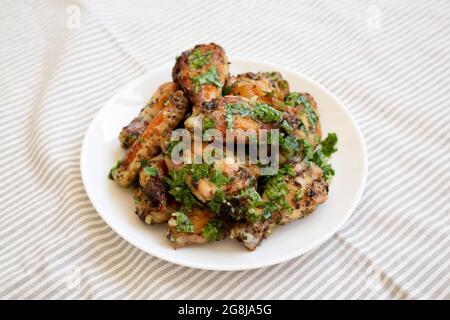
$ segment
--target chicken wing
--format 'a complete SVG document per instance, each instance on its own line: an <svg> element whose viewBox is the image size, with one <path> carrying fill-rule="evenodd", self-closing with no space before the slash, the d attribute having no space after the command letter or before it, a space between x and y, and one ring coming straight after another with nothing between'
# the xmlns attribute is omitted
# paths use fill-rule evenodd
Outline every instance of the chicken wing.
<svg viewBox="0 0 450 320"><path fill-rule="evenodd" d="M157 115L159 111L163 109L164 105L172 94L178 89L178 85L172 82L168 82L161 85L154 94L151 99L146 105L140 112L138 116L133 119L130 124L123 128L119 135L119 139L123 148L130 148L133 144L144 131L148 125Z"/></svg>
<svg viewBox="0 0 450 320"><path fill-rule="evenodd" d="M284 180L286 193L284 196L287 206L282 208L273 214L273 219L278 224L285 224L301 218L315 210L317 206L325 202L328 197L328 184L324 178L322 169L313 162L304 161L293 165L293 175L285 175ZM268 193L267 189L262 196L263 201L268 201Z"/></svg>
<svg viewBox="0 0 450 320"><path fill-rule="evenodd" d="M262 104L257 102L252 103L246 98L235 96L226 96L201 103L200 107L186 120L184 124L187 129L192 130L202 123L205 130L205 122L211 123L211 127L220 131L225 136L227 129L239 130L252 130L257 133L261 129L269 129L278 128L282 120L283 114L279 111L266 104Z"/></svg>
<svg viewBox="0 0 450 320"><path fill-rule="evenodd" d="M136 206L136 214L148 224L159 223L163 223L167 221L172 213L178 209L178 206L174 199L168 194L168 187L163 178L167 175L167 168L162 155L160 155L148 161L140 170L139 177L140 186L134 190L134 198Z"/></svg>
<svg viewBox="0 0 450 320"><path fill-rule="evenodd" d="M230 95L241 96L250 99L255 96L257 97L260 102L269 104L278 109L282 110L286 110L283 102L289 91L289 86L287 81L283 79L279 72L260 72L256 73L248 72L249 73L240 74L236 76L231 76L224 90L224 94Z"/></svg>
<svg viewBox="0 0 450 320"><path fill-rule="evenodd" d="M178 83L194 105L206 101L222 96L222 89L229 75L228 64L228 60L222 47L213 43L194 46L193 49L183 52L177 59L172 72L173 81Z"/></svg>
<svg viewBox="0 0 450 320"><path fill-rule="evenodd" d="M184 117L188 110L188 101L184 96L183 92L179 90L171 94L164 107L157 115L140 136L128 150L125 156L115 167L111 169L110 176L121 186L126 187L132 184L138 174L143 162L149 160L160 152L161 140L165 138L178 124Z"/></svg>

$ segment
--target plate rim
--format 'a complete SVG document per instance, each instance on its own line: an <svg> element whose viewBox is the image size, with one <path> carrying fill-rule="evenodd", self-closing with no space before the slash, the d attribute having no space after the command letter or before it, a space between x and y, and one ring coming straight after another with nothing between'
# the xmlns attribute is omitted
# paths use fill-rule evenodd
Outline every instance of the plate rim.
<svg viewBox="0 0 450 320"><path fill-rule="evenodd" d="M362 182L357 191L355 200L346 214L336 226L336 227L325 233L309 244L305 246L300 250L294 250L289 254L263 262L253 263L248 263L244 265L239 265L222 267L214 264L187 262L182 259L177 259L175 255L171 256L167 256L158 252L150 252L141 245L128 237L119 230L113 227L109 218L98 210L99 206L91 195L91 190L86 181L85 173L88 138L90 137L108 103L116 98L126 87L130 87L146 78L149 74L154 73L162 69L166 69L172 67L170 62L164 63L160 66L155 68L149 69L143 74L119 86L111 97L107 99L92 119L84 136L80 153L80 171L82 182L88 198L97 213L109 227L123 239L135 247L144 252L165 261L179 265L197 269L220 271L233 271L257 269L275 265L291 260L304 254L318 247L338 232L351 216L361 201L366 185L368 173L368 154L363 134L355 118L342 101L334 94L320 83L306 75L280 64L275 64L261 60L235 56L230 56L229 61L242 63L259 64L282 73L287 72L299 77L307 80L334 99L349 119L356 130L358 134L358 140L363 152L362 156L363 162Z"/></svg>

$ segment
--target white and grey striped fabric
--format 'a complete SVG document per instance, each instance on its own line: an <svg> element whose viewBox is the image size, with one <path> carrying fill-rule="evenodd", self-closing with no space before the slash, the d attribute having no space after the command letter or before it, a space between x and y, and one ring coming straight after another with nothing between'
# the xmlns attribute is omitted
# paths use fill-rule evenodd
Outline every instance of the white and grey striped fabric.
<svg viewBox="0 0 450 320"><path fill-rule="evenodd" d="M122 1L0 0L0 126L1 130L0 211L0 298L103 299L229 298L298 299L450 299L450 274L449 198L450 44L450 1L440 1L197 1ZM369 152L369 176L364 197L353 216L340 231L320 247L294 260L268 268L239 272L216 272L186 268L157 259L131 246L107 226L92 207L82 185L79 166L80 148L87 126L104 102L124 83L174 58L181 50L211 40L220 44L231 54L281 64L308 75L325 85L343 101L355 116L362 129Z"/></svg>

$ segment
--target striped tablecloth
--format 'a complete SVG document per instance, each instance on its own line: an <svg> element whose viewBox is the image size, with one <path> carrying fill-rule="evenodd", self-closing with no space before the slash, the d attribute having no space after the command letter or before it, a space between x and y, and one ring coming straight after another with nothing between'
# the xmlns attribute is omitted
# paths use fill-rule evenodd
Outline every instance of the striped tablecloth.
<svg viewBox="0 0 450 320"><path fill-rule="evenodd" d="M449 183L450 59L450 5L449 1L232 1L122 1L0 0L0 126L1 130L0 211L0 298L50 298L54 299L129 298L230 298L312 299L316 298L389 299L450 299ZM157 259L131 246L106 225L90 204L81 182L79 165L80 149L85 131L98 110L119 86L151 69L174 59L178 52L195 44L213 41L221 44L228 53L284 65L314 78L335 93L353 113L362 129L369 152L369 176L363 199L351 218L341 230L320 247L292 261L262 269L239 272L216 272L186 268Z"/></svg>

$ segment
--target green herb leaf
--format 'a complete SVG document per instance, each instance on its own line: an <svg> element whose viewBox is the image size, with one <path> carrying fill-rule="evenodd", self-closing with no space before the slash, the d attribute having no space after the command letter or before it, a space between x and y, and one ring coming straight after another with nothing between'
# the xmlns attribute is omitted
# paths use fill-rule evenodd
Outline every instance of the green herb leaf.
<svg viewBox="0 0 450 320"><path fill-rule="evenodd" d="M215 194L212 200L207 203L208 208L213 212L217 214L221 211L220 210L222 203L224 203L225 199L225 193L223 190L219 189L218 189Z"/></svg>
<svg viewBox="0 0 450 320"><path fill-rule="evenodd" d="M316 127L318 120L317 114L315 112L312 108L309 103L306 103L304 106L304 111L306 114L308 118L308 121L313 125L311 126Z"/></svg>
<svg viewBox="0 0 450 320"><path fill-rule="evenodd" d="M212 66L208 71L200 75L192 77L191 80L193 81L194 85L194 93L196 94L199 92L201 85L208 84L212 84L219 88L222 88L222 84L221 84L219 79L220 77L217 71L216 66Z"/></svg>
<svg viewBox="0 0 450 320"><path fill-rule="evenodd" d="M222 91L222 95L225 96L230 94L233 88L231 85L228 85L224 87Z"/></svg>
<svg viewBox="0 0 450 320"><path fill-rule="evenodd" d="M333 153L337 151L336 146L338 139L337 140L337 135L334 133L329 133L326 138L321 143L321 148L322 152L325 156L330 157Z"/></svg>
<svg viewBox="0 0 450 320"><path fill-rule="evenodd" d="M263 210L263 216L266 220L271 217L272 213L276 212L280 210L292 210L285 198L288 190L283 171L291 171L288 169L282 168L279 173L270 178L267 183L264 190L264 194L268 200Z"/></svg>
<svg viewBox="0 0 450 320"><path fill-rule="evenodd" d="M288 164L279 170L279 174L286 176L295 176L296 174L296 173L292 165L290 164Z"/></svg>
<svg viewBox="0 0 450 320"><path fill-rule="evenodd" d="M291 134L293 130L292 126L290 125L288 121L284 120L281 123L281 127L286 133Z"/></svg>
<svg viewBox="0 0 450 320"><path fill-rule="evenodd" d="M157 176L158 172L158 169L154 167L147 166L143 168L144 172L144 173L153 177Z"/></svg>
<svg viewBox="0 0 450 320"><path fill-rule="evenodd" d="M209 222L202 230L202 236L208 240L209 241L219 241L221 238L221 230L222 224L220 220L214 219Z"/></svg>
<svg viewBox="0 0 450 320"><path fill-rule="evenodd" d="M298 154L300 151L300 144L298 140L293 136L289 135L285 136L284 135L280 135L279 139L279 143L280 147L285 153L288 157L291 157Z"/></svg>
<svg viewBox="0 0 450 320"><path fill-rule="evenodd" d="M213 54L209 51L205 53L202 53L200 49L196 48L189 56L188 59L189 67L192 69L198 69L200 68L209 62L212 55Z"/></svg>
<svg viewBox="0 0 450 320"><path fill-rule="evenodd" d="M215 128L216 124L214 119L210 118L204 118L203 121L203 130L205 131L209 129Z"/></svg>
<svg viewBox="0 0 450 320"><path fill-rule="evenodd" d="M169 155L171 154L174 147L182 141L176 140L172 140L171 142L170 140L168 147L167 146L167 151Z"/></svg>
<svg viewBox="0 0 450 320"><path fill-rule="evenodd" d="M121 164L121 160L117 160L116 164L111 168L109 173L108 178L113 180L113 177L115 173L118 169Z"/></svg>
<svg viewBox="0 0 450 320"><path fill-rule="evenodd" d="M187 215L180 211L181 212L176 212L172 214L176 219L176 230L179 232L189 233L193 233L194 231L194 227L192 222Z"/></svg>
<svg viewBox="0 0 450 320"><path fill-rule="evenodd" d="M164 181L168 184L169 188L169 194L171 194L178 203L182 204L182 206L189 210L195 205L201 205L198 201L192 194L189 188L186 183L186 178L190 171L188 166L178 171L173 171L169 173L169 176L164 178Z"/></svg>
<svg viewBox="0 0 450 320"><path fill-rule="evenodd" d="M217 170L213 170L210 177L210 181L216 185L218 187L220 187L225 185L230 182L229 181L228 177L225 176L222 172Z"/></svg>
<svg viewBox="0 0 450 320"><path fill-rule="evenodd" d="M282 112L279 111L275 109L267 104L256 103L256 104L252 112L253 117L259 119L265 123L276 122L280 122L282 118Z"/></svg>
<svg viewBox="0 0 450 320"><path fill-rule="evenodd" d="M201 179L207 178L209 175L210 166L209 165L205 163L206 164L192 164L188 166L189 169L192 175L192 179L193 181L197 181Z"/></svg>

